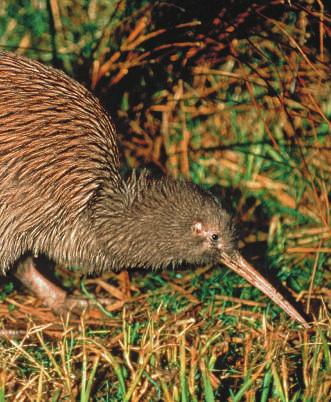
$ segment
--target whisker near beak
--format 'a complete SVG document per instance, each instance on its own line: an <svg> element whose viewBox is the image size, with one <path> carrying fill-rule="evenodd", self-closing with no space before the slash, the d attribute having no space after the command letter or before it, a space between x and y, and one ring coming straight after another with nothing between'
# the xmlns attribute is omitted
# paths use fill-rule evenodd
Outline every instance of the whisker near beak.
<svg viewBox="0 0 331 402"><path fill-rule="evenodd" d="M284 297L276 288L272 285L251 265L243 258L239 252L235 252L231 257L230 255L223 253L220 261L229 268L241 276L245 279L252 285L260 290L279 306L292 318L301 324L306 328L311 328L307 322L303 317Z"/></svg>

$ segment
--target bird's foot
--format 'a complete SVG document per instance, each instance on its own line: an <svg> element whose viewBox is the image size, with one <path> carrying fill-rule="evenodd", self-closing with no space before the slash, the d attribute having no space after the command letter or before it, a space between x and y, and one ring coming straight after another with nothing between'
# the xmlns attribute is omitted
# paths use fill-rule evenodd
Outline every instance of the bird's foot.
<svg viewBox="0 0 331 402"><path fill-rule="evenodd" d="M104 307L114 304L114 300L107 298L97 298L89 299L84 297L76 296L71 295L66 292L66 296L63 300L59 300L59 302L54 305L48 305L53 311L56 315L65 316L68 314L79 315L86 311L90 313L90 314L94 311L102 311L106 315L108 315L107 309Z"/></svg>
<svg viewBox="0 0 331 402"><path fill-rule="evenodd" d="M18 265L15 275L22 283L27 288L39 298L45 306L49 307L56 315L65 316L69 313L76 315L79 315L87 310L95 309L99 302L103 304L110 304L111 300L99 300L89 299L82 297L77 297L69 294L64 290L56 285L39 272L36 267L32 257L28 257Z"/></svg>
<svg viewBox="0 0 331 402"><path fill-rule="evenodd" d="M85 311L89 310L90 306L89 300L82 297L78 297L70 295L66 292L64 299L60 299L55 302L57 303L50 304L44 301L44 304L51 308L54 313L59 316L65 317L69 314L72 314L76 316L81 314Z"/></svg>

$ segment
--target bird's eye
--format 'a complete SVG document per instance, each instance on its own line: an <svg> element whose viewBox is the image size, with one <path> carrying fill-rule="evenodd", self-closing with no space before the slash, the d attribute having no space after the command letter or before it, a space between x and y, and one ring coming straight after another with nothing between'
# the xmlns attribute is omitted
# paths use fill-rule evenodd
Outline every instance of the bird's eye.
<svg viewBox="0 0 331 402"><path fill-rule="evenodd" d="M219 238L220 237L216 234L212 234L211 238L213 241L217 241Z"/></svg>

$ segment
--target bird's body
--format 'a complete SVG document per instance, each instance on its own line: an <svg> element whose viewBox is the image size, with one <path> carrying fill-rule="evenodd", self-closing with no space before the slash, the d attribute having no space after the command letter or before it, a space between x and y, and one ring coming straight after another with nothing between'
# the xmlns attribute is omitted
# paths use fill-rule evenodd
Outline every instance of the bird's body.
<svg viewBox="0 0 331 402"><path fill-rule="evenodd" d="M98 101L84 88L61 72L38 63L9 53L0 52L0 230L0 264L2 271L8 269L24 252L31 251L35 253L43 252L54 258L89 267L89 259L86 255L98 255L89 208L104 182L110 179L113 187L120 183L118 153L114 129L110 119L104 111Z"/></svg>
<svg viewBox="0 0 331 402"><path fill-rule="evenodd" d="M30 252L36 255L42 253L57 261L78 266L83 270L93 272L108 269L122 269L134 267L159 268L187 263L193 265L217 261L224 256L230 259L240 255L235 251L234 231L230 218L213 196L190 183L167 178L155 180L144 174L124 180L119 173L119 159L116 134L112 121L95 97L82 86L61 72L31 60L13 54L0 51L0 272L6 273L22 255ZM274 292L273 299L287 311L294 310L270 284L267 290L262 288L268 282L260 276L262 282L256 285L268 294ZM253 279L231 267L253 283ZM298 313L297 320L305 322Z"/></svg>
<svg viewBox="0 0 331 402"><path fill-rule="evenodd" d="M119 159L115 131L111 120L98 101L85 88L59 71L36 62L0 51L0 244L0 263L2 270L9 268L21 255L29 251L35 254L44 253L58 261L79 266L84 270L95 271L133 267L162 267L183 262L196 263L210 260L208 253L190 244L195 237L190 227L201 218L214 222L215 231L219 232L218 224L222 226L223 237L228 236L228 243L232 241L232 232L228 217L213 197L192 184L168 179L153 180L145 174L124 181L119 172Z"/></svg>

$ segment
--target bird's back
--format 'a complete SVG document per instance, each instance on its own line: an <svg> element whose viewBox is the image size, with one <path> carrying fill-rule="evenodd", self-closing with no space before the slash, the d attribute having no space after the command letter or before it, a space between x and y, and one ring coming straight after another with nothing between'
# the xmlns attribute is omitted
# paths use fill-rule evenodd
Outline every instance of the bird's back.
<svg viewBox="0 0 331 402"><path fill-rule="evenodd" d="M14 54L0 51L0 269L28 246L23 245L29 239L41 241L40 234L64 230L85 211L102 181L108 178L117 179L119 164L115 133L112 122L96 98L81 85L70 78L60 71Z"/></svg>

